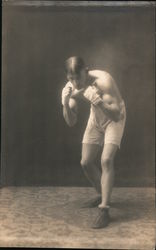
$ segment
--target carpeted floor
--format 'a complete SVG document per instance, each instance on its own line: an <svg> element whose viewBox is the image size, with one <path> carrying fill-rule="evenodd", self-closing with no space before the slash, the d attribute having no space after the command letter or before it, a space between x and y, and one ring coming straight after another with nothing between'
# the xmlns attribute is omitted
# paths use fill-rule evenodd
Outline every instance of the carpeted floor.
<svg viewBox="0 0 156 250"><path fill-rule="evenodd" d="M98 208L80 208L85 200L96 196L93 188L63 187L7 187L0 189L0 247L30 247L63 248L87 248L110 249L145 249L147 250L154 249L155 243L155 238L154 197L154 188L114 188L110 213L113 220L108 227L104 229L91 229L90 226L98 212Z"/></svg>

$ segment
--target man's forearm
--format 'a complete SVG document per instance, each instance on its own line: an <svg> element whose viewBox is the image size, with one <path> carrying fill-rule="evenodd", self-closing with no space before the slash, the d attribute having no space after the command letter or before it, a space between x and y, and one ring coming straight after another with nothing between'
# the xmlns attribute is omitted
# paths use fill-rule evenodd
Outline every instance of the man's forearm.
<svg viewBox="0 0 156 250"><path fill-rule="evenodd" d="M112 109L109 105L105 105L104 102L99 102L98 105L107 117L112 120L116 122L118 122L120 118L120 110L118 109L114 109L116 108Z"/></svg>
<svg viewBox="0 0 156 250"><path fill-rule="evenodd" d="M63 115L66 122L70 127L74 126L77 121L77 116L76 115L69 106L69 104L67 104L63 106Z"/></svg>

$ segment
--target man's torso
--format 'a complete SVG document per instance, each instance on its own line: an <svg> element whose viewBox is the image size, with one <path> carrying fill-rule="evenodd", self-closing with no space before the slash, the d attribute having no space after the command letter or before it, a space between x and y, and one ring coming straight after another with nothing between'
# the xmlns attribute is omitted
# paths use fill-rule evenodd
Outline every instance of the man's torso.
<svg viewBox="0 0 156 250"><path fill-rule="evenodd" d="M90 70L92 71L88 71L88 75L90 76L91 80L90 84L94 89L95 87L97 91L103 100L104 100L106 95L110 95L114 98L120 103L123 103L123 100L120 93L118 88L114 80L109 73L99 70ZM100 108L101 107L95 106L91 104L90 113L89 119L96 123L94 124L101 127L105 126L105 124L109 122L109 119ZM78 90L73 87L72 83L68 82L67 84L71 87L72 87L72 97L76 96L76 95L78 92Z"/></svg>
<svg viewBox="0 0 156 250"><path fill-rule="evenodd" d="M110 75L110 74L104 71L98 70L91 70L93 71L89 71L89 75L95 78L94 82L92 84L93 88L96 88L102 99L104 100L106 95L110 95L114 98L116 98L119 103L122 103L122 98L118 88L114 80ZM109 119L98 106L95 106L91 104L90 117L95 123L95 124L101 126L99 127L104 127L109 121Z"/></svg>

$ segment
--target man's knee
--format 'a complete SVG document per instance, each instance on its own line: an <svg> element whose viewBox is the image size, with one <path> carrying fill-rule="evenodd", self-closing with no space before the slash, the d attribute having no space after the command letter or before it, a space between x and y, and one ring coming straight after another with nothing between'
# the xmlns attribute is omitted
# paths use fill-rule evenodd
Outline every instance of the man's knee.
<svg viewBox="0 0 156 250"><path fill-rule="evenodd" d="M92 163L92 161L88 158L82 158L80 163L81 165L84 169L88 169L88 168Z"/></svg>
<svg viewBox="0 0 156 250"><path fill-rule="evenodd" d="M108 170L112 168L113 168L113 158L111 157L104 157L101 159L101 163L102 169L108 169Z"/></svg>

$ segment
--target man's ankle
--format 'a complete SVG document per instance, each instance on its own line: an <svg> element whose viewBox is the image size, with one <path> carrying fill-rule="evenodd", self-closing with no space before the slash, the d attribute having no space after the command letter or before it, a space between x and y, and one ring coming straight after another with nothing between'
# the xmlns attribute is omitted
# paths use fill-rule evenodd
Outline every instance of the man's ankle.
<svg viewBox="0 0 156 250"><path fill-rule="evenodd" d="M108 205L99 204L98 207L98 208L103 209L109 209L111 207Z"/></svg>

